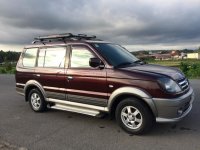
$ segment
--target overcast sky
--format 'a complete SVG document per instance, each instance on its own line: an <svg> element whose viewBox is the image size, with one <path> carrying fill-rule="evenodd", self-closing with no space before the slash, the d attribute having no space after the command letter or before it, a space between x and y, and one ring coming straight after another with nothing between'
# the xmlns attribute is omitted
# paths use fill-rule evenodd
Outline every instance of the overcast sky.
<svg viewBox="0 0 200 150"><path fill-rule="evenodd" d="M16 50L20 51L24 45L31 43L32 39L37 36L58 33L83 33L95 35L103 39L115 42L125 46L131 50L154 49L169 49L196 48L200 46L200 0L0 0L0 49L5 50Z"/></svg>

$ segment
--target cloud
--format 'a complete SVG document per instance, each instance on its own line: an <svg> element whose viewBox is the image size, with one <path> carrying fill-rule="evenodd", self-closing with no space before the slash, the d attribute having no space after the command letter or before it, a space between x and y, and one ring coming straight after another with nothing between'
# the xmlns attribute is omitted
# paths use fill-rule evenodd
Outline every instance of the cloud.
<svg viewBox="0 0 200 150"><path fill-rule="evenodd" d="M17 45L30 43L33 38L39 35L46 35L56 33L67 33L65 32L80 33L95 34L101 38L126 45L176 45L187 44L191 46L199 44L200 38L200 15L198 6L200 6L200 0L170 0L166 1L158 0L125 0L121 1L117 0L100 0L96 1L92 0L60 0L56 1L52 0L41 0L43 1L35 0L10 0L8 1L0 1L0 44L15 44Z"/></svg>

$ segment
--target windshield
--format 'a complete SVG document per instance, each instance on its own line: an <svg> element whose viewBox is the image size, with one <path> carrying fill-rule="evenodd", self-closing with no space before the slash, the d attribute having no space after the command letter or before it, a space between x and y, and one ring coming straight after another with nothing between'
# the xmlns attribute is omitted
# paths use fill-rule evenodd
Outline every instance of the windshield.
<svg viewBox="0 0 200 150"><path fill-rule="evenodd" d="M140 59L137 58L129 52L124 48L118 45L110 43L96 43L94 44L93 45L105 60L111 65L115 67L120 67L133 64Z"/></svg>

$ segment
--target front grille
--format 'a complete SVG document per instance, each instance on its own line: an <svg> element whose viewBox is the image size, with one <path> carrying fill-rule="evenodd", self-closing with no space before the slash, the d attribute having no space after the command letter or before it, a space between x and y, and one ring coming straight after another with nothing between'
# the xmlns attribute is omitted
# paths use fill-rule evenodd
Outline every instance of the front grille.
<svg viewBox="0 0 200 150"><path fill-rule="evenodd" d="M181 88L183 91L187 89L188 89L189 85L189 83L187 79L185 78L180 80L179 79L178 83Z"/></svg>

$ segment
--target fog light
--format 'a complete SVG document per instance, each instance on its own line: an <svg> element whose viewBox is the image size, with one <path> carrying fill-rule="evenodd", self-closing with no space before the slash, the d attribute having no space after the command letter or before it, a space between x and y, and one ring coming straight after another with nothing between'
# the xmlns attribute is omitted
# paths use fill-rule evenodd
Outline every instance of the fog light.
<svg viewBox="0 0 200 150"><path fill-rule="evenodd" d="M183 114L183 111L181 107L177 112L177 113L179 116Z"/></svg>

